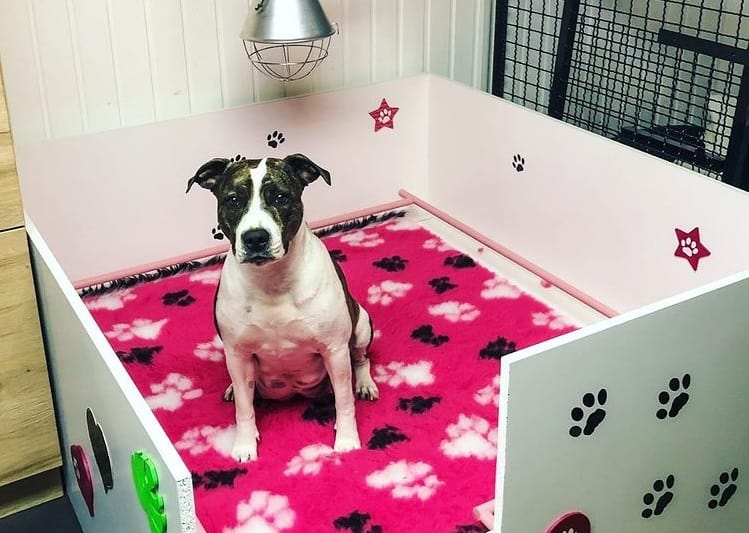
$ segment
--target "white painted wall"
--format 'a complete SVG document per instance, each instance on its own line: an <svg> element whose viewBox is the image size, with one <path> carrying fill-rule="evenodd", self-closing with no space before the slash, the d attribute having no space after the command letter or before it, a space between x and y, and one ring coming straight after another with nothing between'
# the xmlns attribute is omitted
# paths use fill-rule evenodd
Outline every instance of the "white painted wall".
<svg viewBox="0 0 749 533"><path fill-rule="evenodd" d="M320 0L331 21L339 23L340 33L332 42L328 59L308 79L282 84L252 71L238 35L251 0L2 0L0 7L0 53L15 142L19 144L192 115L282 97L394 79L422 72L437 73L484 90L488 88L492 0Z"/></svg>

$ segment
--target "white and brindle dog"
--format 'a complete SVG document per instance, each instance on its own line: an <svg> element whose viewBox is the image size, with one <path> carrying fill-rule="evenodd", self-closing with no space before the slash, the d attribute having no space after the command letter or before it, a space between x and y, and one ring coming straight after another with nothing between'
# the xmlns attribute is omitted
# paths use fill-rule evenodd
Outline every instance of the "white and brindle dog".
<svg viewBox="0 0 749 533"><path fill-rule="evenodd" d="M301 154L295 154L282 159L240 160L214 159L201 166L189 181L187 191L195 183L211 191L217 199L219 228L230 240L231 250L226 257L216 295L214 310L216 328L223 341L236 410L236 434L231 456L240 462L256 459L258 434L253 403L256 392L264 399L285 399L297 395L316 397L333 391L336 411L334 451L343 452L360 448L352 387L352 369L355 376L355 392L364 399L378 399L378 389L371 377L367 351L372 339L372 326L368 314L350 294L342 271L304 221L302 195L304 188L321 176L330 185L330 173Z"/></svg>

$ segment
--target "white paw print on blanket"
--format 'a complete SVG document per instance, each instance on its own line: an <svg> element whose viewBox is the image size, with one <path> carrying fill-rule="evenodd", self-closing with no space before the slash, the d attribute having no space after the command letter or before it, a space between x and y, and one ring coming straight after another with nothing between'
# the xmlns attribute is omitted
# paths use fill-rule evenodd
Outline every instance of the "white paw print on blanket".
<svg viewBox="0 0 749 533"><path fill-rule="evenodd" d="M318 443L307 446L301 449L299 454L291 459L287 464L284 474L290 476L300 474L314 476L320 473L324 464L329 463L337 465L341 465L341 459L332 448L326 445Z"/></svg>
<svg viewBox="0 0 749 533"><path fill-rule="evenodd" d="M457 422L448 426L446 430L448 438L441 442L440 447L444 454L451 458L464 457L474 457L480 459L495 459L497 452L498 431L496 427L491 427L489 422L481 417L474 415L468 416L460 414Z"/></svg>
<svg viewBox="0 0 749 533"><path fill-rule="evenodd" d="M425 241L422 245L424 249L433 250L437 250L438 252L442 252L452 250L450 246L440 239L436 238L430 238Z"/></svg>
<svg viewBox="0 0 749 533"><path fill-rule="evenodd" d="M449 301L433 305L428 308L428 312L433 316L440 316L453 323L462 322L469 322L474 320L480 315L480 311L472 304L468 303L462 303L455 301Z"/></svg>
<svg viewBox="0 0 749 533"><path fill-rule="evenodd" d="M481 297L485 299L497 299L501 298L518 299L523 292L517 287L504 278L498 276L483 282L484 288L481 292Z"/></svg>
<svg viewBox="0 0 749 533"><path fill-rule="evenodd" d="M158 321L154 321L147 319L136 319L131 323L118 323L113 325L110 331L105 332L105 336L121 341L128 341L136 338L150 340L154 340L158 338L161 332L162 327L169 321L165 318Z"/></svg>
<svg viewBox="0 0 749 533"><path fill-rule="evenodd" d="M405 460L389 463L384 469L370 473L366 479L368 485L376 489L389 489L392 496L398 499L405 499L418 498L424 502L435 494L439 486L444 484L433 472L432 466L423 462L409 462Z"/></svg>
<svg viewBox="0 0 749 533"><path fill-rule="evenodd" d="M499 397L500 375L495 376L490 384L477 391L474 395L474 400L481 405L488 405L491 403L498 407L499 405Z"/></svg>
<svg viewBox="0 0 749 533"><path fill-rule="evenodd" d="M688 257L692 257L694 255L698 253L699 249L697 242L690 237L685 238L680 240L680 244L682 252Z"/></svg>
<svg viewBox="0 0 749 533"><path fill-rule="evenodd" d="M422 228L419 224L411 220L404 217L395 219L384 227L389 231L412 231Z"/></svg>
<svg viewBox="0 0 749 533"><path fill-rule="evenodd" d="M203 360L207 360L217 362L222 361L224 357L223 343L217 334L212 341L198 344L194 351L195 356Z"/></svg>
<svg viewBox="0 0 749 533"><path fill-rule="evenodd" d="M551 310L545 313L541 312L532 313L533 324L539 326L545 326L553 330L560 330L573 325L569 320L564 317L559 315L555 311Z"/></svg>
<svg viewBox="0 0 749 533"><path fill-rule="evenodd" d="M202 270L198 272L191 274L189 278L190 282L199 282L208 285L218 285L221 275L221 268L216 268L214 269Z"/></svg>
<svg viewBox="0 0 749 533"><path fill-rule="evenodd" d="M193 383L191 379L179 373L170 373L162 382L151 384L150 388L153 395L145 398L152 410L163 409L170 411L174 411L180 408L183 404L185 400L191 400L200 397L203 393L202 389L197 388L193 388Z"/></svg>
<svg viewBox="0 0 749 533"><path fill-rule="evenodd" d="M179 441L175 442L175 447L179 450L187 450L192 455L198 455L212 449L225 457L230 457L236 429L234 425L224 428L206 425L206 426L192 428L184 433Z"/></svg>
<svg viewBox="0 0 749 533"><path fill-rule="evenodd" d="M370 286L368 290L368 296L367 301L371 304L380 304L384 306L390 305L396 298L403 298L413 286L411 283L403 283L389 280L385 280L379 284Z"/></svg>
<svg viewBox="0 0 749 533"><path fill-rule="evenodd" d="M376 365L373 379L379 383L385 383L392 387L398 387L404 384L413 387L427 385L434 383L435 378L432 372L432 363L429 361L420 361L416 363L408 364L401 362L394 361L384 365Z"/></svg>
<svg viewBox="0 0 749 533"><path fill-rule="evenodd" d="M252 492L249 500L240 503L237 507L236 514L238 526L234 528L224 528L222 533L278 533L293 528L296 518L296 512L290 508L288 498L283 495L275 494L265 490L257 490Z"/></svg>
<svg viewBox="0 0 749 533"><path fill-rule="evenodd" d="M131 289L125 289L123 290L101 295L84 301L89 310L118 310L124 308L126 302L131 301L137 298Z"/></svg>
<svg viewBox="0 0 749 533"><path fill-rule="evenodd" d="M378 246L384 243L384 239L380 238L378 233L374 232L370 233L362 230L357 230L343 235L340 239L342 243L345 243L353 247L363 247L370 248Z"/></svg>

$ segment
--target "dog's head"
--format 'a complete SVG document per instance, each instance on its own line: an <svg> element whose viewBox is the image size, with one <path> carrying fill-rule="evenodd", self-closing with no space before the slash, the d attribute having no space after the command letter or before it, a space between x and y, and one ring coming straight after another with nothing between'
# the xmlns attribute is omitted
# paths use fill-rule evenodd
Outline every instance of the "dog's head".
<svg viewBox="0 0 749 533"><path fill-rule="evenodd" d="M297 233L303 221L302 193L305 187L321 176L330 185L330 173L301 154L292 154L283 159L269 158L258 160L244 159L237 161L220 158L213 159L202 165L188 182L187 191L196 183L202 187L211 191L217 198L219 227L231 243L232 252L240 263L260 265L282 258L288 251L290 242Z"/></svg>

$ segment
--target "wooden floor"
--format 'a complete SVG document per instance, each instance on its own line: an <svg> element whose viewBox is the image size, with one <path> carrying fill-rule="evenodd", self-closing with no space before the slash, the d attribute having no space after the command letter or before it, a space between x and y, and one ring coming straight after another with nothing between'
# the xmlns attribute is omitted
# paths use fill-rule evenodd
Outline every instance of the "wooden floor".
<svg viewBox="0 0 749 533"><path fill-rule="evenodd" d="M0 533L82 533L70 503L66 497L62 497L31 509L14 514L0 520Z"/></svg>

